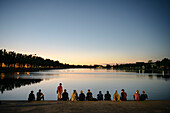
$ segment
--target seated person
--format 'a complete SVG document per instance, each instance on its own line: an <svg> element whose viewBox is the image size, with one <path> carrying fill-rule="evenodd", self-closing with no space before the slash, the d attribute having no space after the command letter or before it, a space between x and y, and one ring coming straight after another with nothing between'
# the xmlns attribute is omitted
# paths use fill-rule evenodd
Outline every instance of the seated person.
<svg viewBox="0 0 170 113"><path fill-rule="evenodd" d="M99 101L103 100L103 95L101 91L99 91L99 94L97 96L97 100Z"/></svg>
<svg viewBox="0 0 170 113"><path fill-rule="evenodd" d="M105 95L105 100L111 100L111 94L110 96L109 91L107 91L107 93Z"/></svg>
<svg viewBox="0 0 170 113"><path fill-rule="evenodd" d="M73 90L73 92L71 96L71 101L77 101L78 97L77 91L75 90Z"/></svg>
<svg viewBox="0 0 170 113"><path fill-rule="evenodd" d="M69 100L68 93L67 94L66 89L64 89L64 91L62 95L62 100L65 101Z"/></svg>
<svg viewBox="0 0 170 113"><path fill-rule="evenodd" d="M127 99L127 93L123 90L125 89L120 90L123 91L121 93L121 97L119 98L123 101L126 101Z"/></svg>
<svg viewBox="0 0 170 113"><path fill-rule="evenodd" d="M89 88L87 93L86 100L88 101L92 101L93 100L93 96L91 92L90 93L90 89Z"/></svg>
<svg viewBox="0 0 170 113"><path fill-rule="evenodd" d="M140 100L143 101L147 99L148 99L147 93L146 95L144 90L143 92L142 90L143 94L141 94Z"/></svg>
<svg viewBox="0 0 170 113"><path fill-rule="evenodd" d="M85 99L85 95L81 89L81 91L79 95L79 101L84 101Z"/></svg>
<svg viewBox="0 0 170 113"><path fill-rule="evenodd" d="M116 90L113 96L113 100L111 101L116 102L120 101L120 98L117 90Z"/></svg>
<svg viewBox="0 0 170 113"><path fill-rule="evenodd" d="M30 101L34 101L35 99L35 94L34 96L33 92L32 90L30 94L29 95L28 99L29 103Z"/></svg>
<svg viewBox="0 0 170 113"><path fill-rule="evenodd" d="M140 96L139 91L138 89L133 95L135 101L139 101L140 100Z"/></svg>
<svg viewBox="0 0 170 113"><path fill-rule="evenodd" d="M37 91L37 101L41 101L42 98L44 102L44 95L41 91L41 90L40 88L38 93Z"/></svg>

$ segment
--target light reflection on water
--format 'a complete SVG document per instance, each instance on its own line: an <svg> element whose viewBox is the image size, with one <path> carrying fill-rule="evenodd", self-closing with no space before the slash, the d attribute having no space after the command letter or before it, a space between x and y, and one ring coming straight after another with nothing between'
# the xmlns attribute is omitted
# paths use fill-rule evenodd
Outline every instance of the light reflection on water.
<svg viewBox="0 0 170 113"><path fill-rule="evenodd" d="M79 94L80 90L82 90L86 93L89 88L92 92L95 98L99 90L101 90L104 95L107 90L112 94L112 98L113 98L113 94L116 89L117 91L118 89L119 95L123 87L126 91L128 95L128 100L133 100L133 93L138 89L139 89L141 93L144 89L148 95L150 100L170 100L169 94L170 92L169 88L170 84L170 76L166 75L162 76L161 74L155 73L137 73L121 71L102 69L96 69L98 70L92 69L60 69L56 70L49 70L38 72L32 72L28 73L28 72L23 73L1 74L0 91L1 89L0 100L27 100L29 94L31 90L34 90L34 94L40 89L42 89L42 91L45 95L45 99L48 100L55 100L57 96L56 95L56 88L61 81L63 83L63 87L66 88L70 96L72 92L72 90L76 89Z"/></svg>

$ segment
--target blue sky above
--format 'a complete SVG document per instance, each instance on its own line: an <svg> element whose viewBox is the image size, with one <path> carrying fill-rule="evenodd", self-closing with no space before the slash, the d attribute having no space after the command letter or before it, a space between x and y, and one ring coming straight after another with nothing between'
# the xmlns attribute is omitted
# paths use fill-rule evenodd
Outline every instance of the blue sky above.
<svg viewBox="0 0 170 113"><path fill-rule="evenodd" d="M49 58L63 62L73 64L93 64L116 63L121 63L141 61L147 61L151 59L156 60L160 60L165 57L170 58L170 54L169 50L170 46L170 2L167 0L0 0L0 48L30 54L36 54L45 58Z"/></svg>

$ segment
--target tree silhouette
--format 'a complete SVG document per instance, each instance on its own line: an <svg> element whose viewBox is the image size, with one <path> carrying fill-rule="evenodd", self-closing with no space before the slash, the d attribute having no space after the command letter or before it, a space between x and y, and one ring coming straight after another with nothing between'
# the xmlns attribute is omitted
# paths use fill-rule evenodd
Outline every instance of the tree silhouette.
<svg viewBox="0 0 170 113"><path fill-rule="evenodd" d="M5 48L4 51L2 48L0 51L0 68L2 68L2 63L3 63L9 68L17 68L15 67L16 65L17 64L19 68L26 68L24 67L31 68L49 68L64 67L64 65L58 61L56 61L49 59L45 59L41 57L37 56L33 55L35 56L31 55L33 54L29 55L20 53L16 53L13 51L11 51L7 52Z"/></svg>
<svg viewBox="0 0 170 113"><path fill-rule="evenodd" d="M109 64L106 66L105 67L101 65L88 66L86 65L72 65L61 63L58 60L56 61L49 59L45 59L39 56L36 56L36 54L28 54L30 55L20 53L16 53L13 51L11 51L7 52L6 49L0 49L0 73L3 69L2 65L3 63L7 66L4 68L8 68L8 70L15 68L13 69L15 69L19 68L24 69L28 68L33 69L44 69L61 68L96 68L100 66L104 68L109 68L113 67L113 69L118 69L132 71L137 71L142 70L142 67L145 67L145 72L160 72L165 71L165 73L170 73L170 59L166 58L165 57L162 61L158 61L154 62L151 60L150 60L146 63L142 62L126 64L118 64L111 66ZM16 67L17 64L17 68Z"/></svg>

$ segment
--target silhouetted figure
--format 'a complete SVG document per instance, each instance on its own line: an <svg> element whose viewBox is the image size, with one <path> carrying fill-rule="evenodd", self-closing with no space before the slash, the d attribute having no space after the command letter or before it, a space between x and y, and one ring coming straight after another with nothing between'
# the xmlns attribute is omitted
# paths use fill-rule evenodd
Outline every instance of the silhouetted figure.
<svg viewBox="0 0 170 113"><path fill-rule="evenodd" d="M81 89L81 91L79 95L79 101L84 101L85 99L85 95Z"/></svg>
<svg viewBox="0 0 170 113"><path fill-rule="evenodd" d="M148 99L148 95L146 93L145 95L145 91L141 91L143 92L143 94L141 94L140 100L143 101L147 99Z"/></svg>
<svg viewBox="0 0 170 113"><path fill-rule="evenodd" d="M127 99L127 93L123 90L125 89L120 90L123 91L121 93L121 97L119 98L123 101L126 101Z"/></svg>
<svg viewBox="0 0 170 113"><path fill-rule="evenodd" d="M77 101L78 97L77 91L75 90L73 90L73 92L71 96L71 101Z"/></svg>
<svg viewBox="0 0 170 113"><path fill-rule="evenodd" d="M61 98L63 90L62 84L61 82L57 88L58 100L61 100Z"/></svg>
<svg viewBox="0 0 170 113"><path fill-rule="evenodd" d="M69 100L68 93L67 94L66 89L64 89L64 91L62 95L62 100L65 101Z"/></svg>
<svg viewBox="0 0 170 113"><path fill-rule="evenodd" d="M88 101L92 101L93 100L93 96L91 92L90 93L90 89L89 88L87 93L86 100Z"/></svg>
<svg viewBox="0 0 170 113"><path fill-rule="evenodd" d="M116 90L113 96L113 101L115 102L119 102L120 100L120 98L117 90Z"/></svg>
<svg viewBox="0 0 170 113"><path fill-rule="evenodd" d="M98 101L102 101L103 100L103 96L102 91L99 91L99 95L98 93L97 98Z"/></svg>
<svg viewBox="0 0 170 113"><path fill-rule="evenodd" d="M44 95L41 91L41 90L40 88L38 93L37 91L37 101L41 101L42 98L44 102Z"/></svg>
<svg viewBox="0 0 170 113"><path fill-rule="evenodd" d="M32 90L30 94L29 95L28 99L29 103L30 101L34 101L35 99L35 94L34 96L33 92Z"/></svg>
<svg viewBox="0 0 170 113"><path fill-rule="evenodd" d="M105 95L105 100L109 100L110 102L111 98L111 94L110 96L109 91L107 91L107 93Z"/></svg>
<svg viewBox="0 0 170 113"><path fill-rule="evenodd" d="M140 97L139 90L137 90L133 96L134 96L134 100L137 101L141 100L140 99Z"/></svg>

